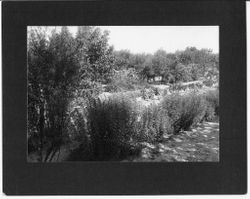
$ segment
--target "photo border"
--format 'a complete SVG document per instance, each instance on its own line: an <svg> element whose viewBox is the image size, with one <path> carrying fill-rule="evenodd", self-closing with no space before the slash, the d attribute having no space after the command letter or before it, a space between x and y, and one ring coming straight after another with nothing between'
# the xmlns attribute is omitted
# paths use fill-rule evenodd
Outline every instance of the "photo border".
<svg viewBox="0 0 250 199"><path fill-rule="evenodd" d="M3 190L6 195L115 195L119 194L134 195L183 194L243 194L247 192L246 133L246 23L245 2L241 1L237 2L227 1L214 2L182 1L140 1L116 2L112 1L38 2L19 2L3 1L2 6L2 45L3 119ZM198 163L190 162L128 162L124 163L118 162L74 162L52 163L27 163L27 65L26 61L27 43L27 26L59 25L142 25L146 26L167 25L215 25L219 25L220 59L220 162L202 162Z"/></svg>

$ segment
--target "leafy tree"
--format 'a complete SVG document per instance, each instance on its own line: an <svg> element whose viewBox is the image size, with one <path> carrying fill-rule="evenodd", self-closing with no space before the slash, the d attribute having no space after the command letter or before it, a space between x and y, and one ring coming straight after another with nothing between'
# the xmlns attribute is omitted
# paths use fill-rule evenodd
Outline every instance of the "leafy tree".
<svg viewBox="0 0 250 199"><path fill-rule="evenodd" d="M46 33L40 29L33 30L29 31L28 44L28 121L29 125L28 134L31 141L33 137L38 137L37 146L32 146L40 151L39 161L48 161L52 159L56 152L60 150L60 148L64 141L67 117L67 108L70 101L74 96L74 92L77 87L79 70L79 65L76 56L77 49L73 38L66 27L63 26L60 33L53 32L50 38L48 38Z"/></svg>
<svg viewBox="0 0 250 199"><path fill-rule="evenodd" d="M187 64L187 69L189 72L190 76L190 80L196 81L197 80L201 78L202 76L203 78L203 74L201 69L198 64L192 63L188 65Z"/></svg>
<svg viewBox="0 0 250 199"><path fill-rule="evenodd" d="M79 52L80 62L82 66L82 72L83 78L88 79L93 82L101 83L105 83L109 81L112 74L113 69L114 65L113 48L108 45L108 37L109 33L107 31L101 32L100 28L90 27L79 27L76 38L81 47Z"/></svg>
<svg viewBox="0 0 250 199"><path fill-rule="evenodd" d="M132 54L132 56L130 56L130 67L133 68L139 72L142 70L143 70L144 65L145 61L146 63L147 55L143 53L144 54Z"/></svg>
<svg viewBox="0 0 250 199"><path fill-rule="evenodd" d="M187 67L184 65L180 63L178 63L175 68L175 69L172 74L175 78L175 82L181 82L181 81L185 82L193 80L191 78L191 76Z"/></svg>
<svg viewBox="0 0 250 199"><path fill-rule="evenodd" d="M125 50L119 50L121 51L116 51L114 52L115 60L115 65L117 70L121 70L131 68L129 67L133 67L132 62L132 58L133 60L132 56L134 56L129 52L131 51Z"/></svg>
<svg viewBox="0 0 250 199"><path fill-rule="evenodd" d="M167 57L167 53L163 50L159 49L161 50L156 51L153 57L152 61L152 65L154 72L157 76L162 76L166 73L168 72L168 66L170 62L170 61Z"/></svg>
<svg viewBox="0 0 250 199"><path fill-rule="evenodd" d="M142 78L143 79L147 79L148 82L153 79L154 81L155 76L156 76L152 66L152 60L153 56L149 54L147 56L146 54L145 61L144 63L143 63L141 71L139 72Z"/></svg>

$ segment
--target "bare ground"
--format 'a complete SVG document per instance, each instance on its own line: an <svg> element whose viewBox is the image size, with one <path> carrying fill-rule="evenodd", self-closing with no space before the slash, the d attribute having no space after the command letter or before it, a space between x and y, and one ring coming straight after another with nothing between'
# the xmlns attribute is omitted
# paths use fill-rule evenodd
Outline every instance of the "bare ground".
<svg viewBox="0 0 250 199"><path fill-rule="evenodd" d="M150 144L146 144L144 149L142 151L140 157L128 160L130 161L139 162L152 161L156 162L160 161L169 162L215 162L219 161L219 123L205 122L201 124L194 128L190 131L185 131L177 135L172 136L161 143L158 143L154 145Z"/></svg>

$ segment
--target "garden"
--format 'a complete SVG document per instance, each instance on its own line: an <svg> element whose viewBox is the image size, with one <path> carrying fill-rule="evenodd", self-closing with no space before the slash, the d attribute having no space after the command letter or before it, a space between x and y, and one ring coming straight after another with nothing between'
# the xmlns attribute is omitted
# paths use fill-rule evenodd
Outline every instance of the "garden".
<svg viewBox="0 0 250 199"><path fill-rule="evenodd" d="M72 35L67 27L61 27L60 31L37 27L28 28L27 60L28 66L28 106L27 153L29 162L97 161L146 162L196 162L219 161L219 56L208 49L198 49L194 47L188 47L184 50L173 53L168 53L162 49L157 50L154 54L136 54L126 50L115 50L113 46L109 45L109 33L93 26L79 26L76 35Z"/></svg>

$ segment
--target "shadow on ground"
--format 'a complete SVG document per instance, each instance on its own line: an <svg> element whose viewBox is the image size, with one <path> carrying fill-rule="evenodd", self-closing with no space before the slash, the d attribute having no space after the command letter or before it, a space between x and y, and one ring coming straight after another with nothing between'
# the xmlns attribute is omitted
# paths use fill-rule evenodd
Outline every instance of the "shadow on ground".
<svg viewBox="0 0 250 199"><path fill-rule="evenodd" d="M129 161L136 161L134 162L143 161L155 161L178 162L215 162L219 161L219 123L207 122L198 125L190 131L185 131L171 137L160 143L154 144L156 145L145 143L145 147L142 151L140 157Z"/></svg>
<svg viewBox="0 0 250 199"><path fill-rule="evenodd" d="M152 144L147 143L143 143L143 148L141 152L138 156L133 156L122 161L143 162L219 162L219 123L209 122L205 122L198 125L190 131L184 131L177 135L174 135L166 139L160 143ZM51 162L55 162L72 161L69 159L70 155L70 151L72 151L72 147L76 149L76 146L63 146L59 152L55 156ZM36 162L37 154L31 154L28 158L28 162ZM75 154L81 155L79 151ZM85 161L82 158L81 161Z"/></svg>

